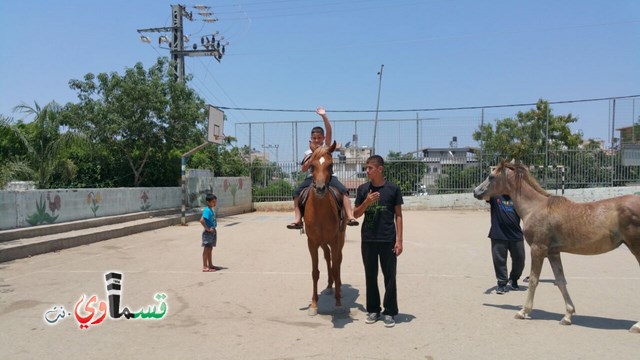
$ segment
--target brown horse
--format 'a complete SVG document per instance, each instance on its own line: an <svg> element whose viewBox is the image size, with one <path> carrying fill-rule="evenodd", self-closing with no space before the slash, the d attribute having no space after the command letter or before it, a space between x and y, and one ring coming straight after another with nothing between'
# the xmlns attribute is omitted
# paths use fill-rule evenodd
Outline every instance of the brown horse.
<svg viewBox="0 0 640 360"><path fill-rule="evenodd" d="M305 230L308 240L308 248L311 255L312 265L313 293L308 313L312 316L317 314L318 292L317 285L319 278L318 265L319 261L318 248L322 247L327 265L328 279L327 288L330 292L335 282L335 291L336 307L338 311L343 311L341 301L341 280L340 273L342 258L342 250L344 245L346 222L341 220L340 211L338 205L338 199L329 187L329 183L332 175L332 153L336 147L335 140L330 147L322 146L317 147L311 146L312 154L309 160L312 168L313 178L313 183L304 208L304 218Z"/></svg>
<svg viewBox="0 0 640 360"><path fill-rule="evenodd" d="M531 249L531 269L529 286L525 305L515 316L519 319L528 318L532 310L534 297L544 259L548 257L555 279L565 301L566 313L560 323L564 325L570 325L575 309L567 290L566 282L561 261L560 253L565 252L582 255L593 255L605 253L625 244L640 263L640 196L628 195L587 203L576 203L560 196L552 196L545 192L523 165L502 162L491 173L484 182L474 189L474 196L478 199L487 200L494 195L507 194L512 198L515 208L523 221L525 238ZM640 333L640 321L630 328L631 332Z"/></svg>

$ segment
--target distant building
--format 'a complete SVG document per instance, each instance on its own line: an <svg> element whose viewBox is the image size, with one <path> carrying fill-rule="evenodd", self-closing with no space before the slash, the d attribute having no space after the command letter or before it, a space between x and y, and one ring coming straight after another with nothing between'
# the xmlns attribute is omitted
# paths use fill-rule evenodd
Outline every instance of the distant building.
<svg viewBox="0 0 640 360"><path fill-rule="evenodd" d="M245 154L242 155L242 158L246 161L250 163L252 163L256 160L258 160L262 162L267 163L269 162L269 157L267 153L257 151L254 147L254 149L252 149L249 155Z"/></svg>
<svg viewBox="0 0 640 360"><path fill-rule="evenodd" d="M472 166L477 166L479 161L477 154L480 152L480 148L466 147L457 147L457 137L453 137L449 147L445 148L425 148L420 151L424 154L422 160L426 165L426 172L422 183L427 186L434 186L438 177L441 176L443 166L450 165L461 165L463 169Z"/></svg>
<svg viewBox="0 0 640 360"><path fill-rule="evenodd" d="M581 144L578 145L578 148L582 149L591 148L595 147L600 150L604 150L605 148L605 141L601 139L591 139L583 140Z"/></svg>
<svg viewBox="0 0 640 360"><path fill-rule="evenodd" d="M620 148L622 152L622 165L627 166L640 166L640 124L621 128L615 130L620 131Z"/></svg>
<svg viewBox="0 0 640 360"><path fill-rule="evenodd" d="M629 144L640 145L640 124L636 125L615 129L620 132L620 144L622 145Z"/></svg>
<svg viewBox="0 0 640 360"><path fill-rule="evenodd" d="M372 148L365 146L360 147L356 146L348 146L351 144L347 142L347 146L339 149L337 161L334 160L334 172L338 178L350 191L351 195L354 195L358 186L368 181L368 179L364 170L366 160L372 155Z"/></svg>

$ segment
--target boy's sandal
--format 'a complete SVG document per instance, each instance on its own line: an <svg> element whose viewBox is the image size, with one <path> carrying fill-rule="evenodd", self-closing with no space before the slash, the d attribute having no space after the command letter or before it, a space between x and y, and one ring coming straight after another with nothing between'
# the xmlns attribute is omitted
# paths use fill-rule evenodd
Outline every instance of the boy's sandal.
<svg viewBox="0 0 640 360"><path fill-rule="evenodd" d="M350 226L355 226L359 225L359 222L358 221L354 219L350 219L349 221L348 219L347 225Z"/></svg>
<svg viewBox="0 0 640 360"><path fill-rule="evenodd" d="M287 225L288 230L289 229L301 229L303 228L303 224L301 222L299 223L294 223L296 222Z"/></svg>
<svg viewBox="0 0 640 360"><path fill-rule="evenodd" d="M218 269L212 268L203 268L202 272L214 272Z"/></svg>

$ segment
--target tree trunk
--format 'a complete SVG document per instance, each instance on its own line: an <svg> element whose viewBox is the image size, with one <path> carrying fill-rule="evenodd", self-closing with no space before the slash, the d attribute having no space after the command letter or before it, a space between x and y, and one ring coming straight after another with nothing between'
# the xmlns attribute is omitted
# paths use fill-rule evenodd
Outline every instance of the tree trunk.
<svg viewBox="0 0 640 360"><path fill-rule="evenodd" d="M127 153L127 159L133 172L134 176L134 187L139 187L142 180L142 176L141 174L143 170L145 164L148 159L151 148L147 148L145 155L138 168L133 164L133 160L130 155L131 154Z"/></svg>

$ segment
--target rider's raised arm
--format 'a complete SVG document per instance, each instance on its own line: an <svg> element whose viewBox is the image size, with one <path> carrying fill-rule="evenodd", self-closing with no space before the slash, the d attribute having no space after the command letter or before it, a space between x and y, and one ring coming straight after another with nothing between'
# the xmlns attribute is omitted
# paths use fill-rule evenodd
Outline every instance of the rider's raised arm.
<svg viewBox="0 0 640 360"><path fill-rule="evenodd" d="M322 117L324 123L325 131L325 145L329 146L331 145L333 140L332 137L332 128L329 120L326 114L326 110L322 107L318 107L315 112Z"/></svg>

